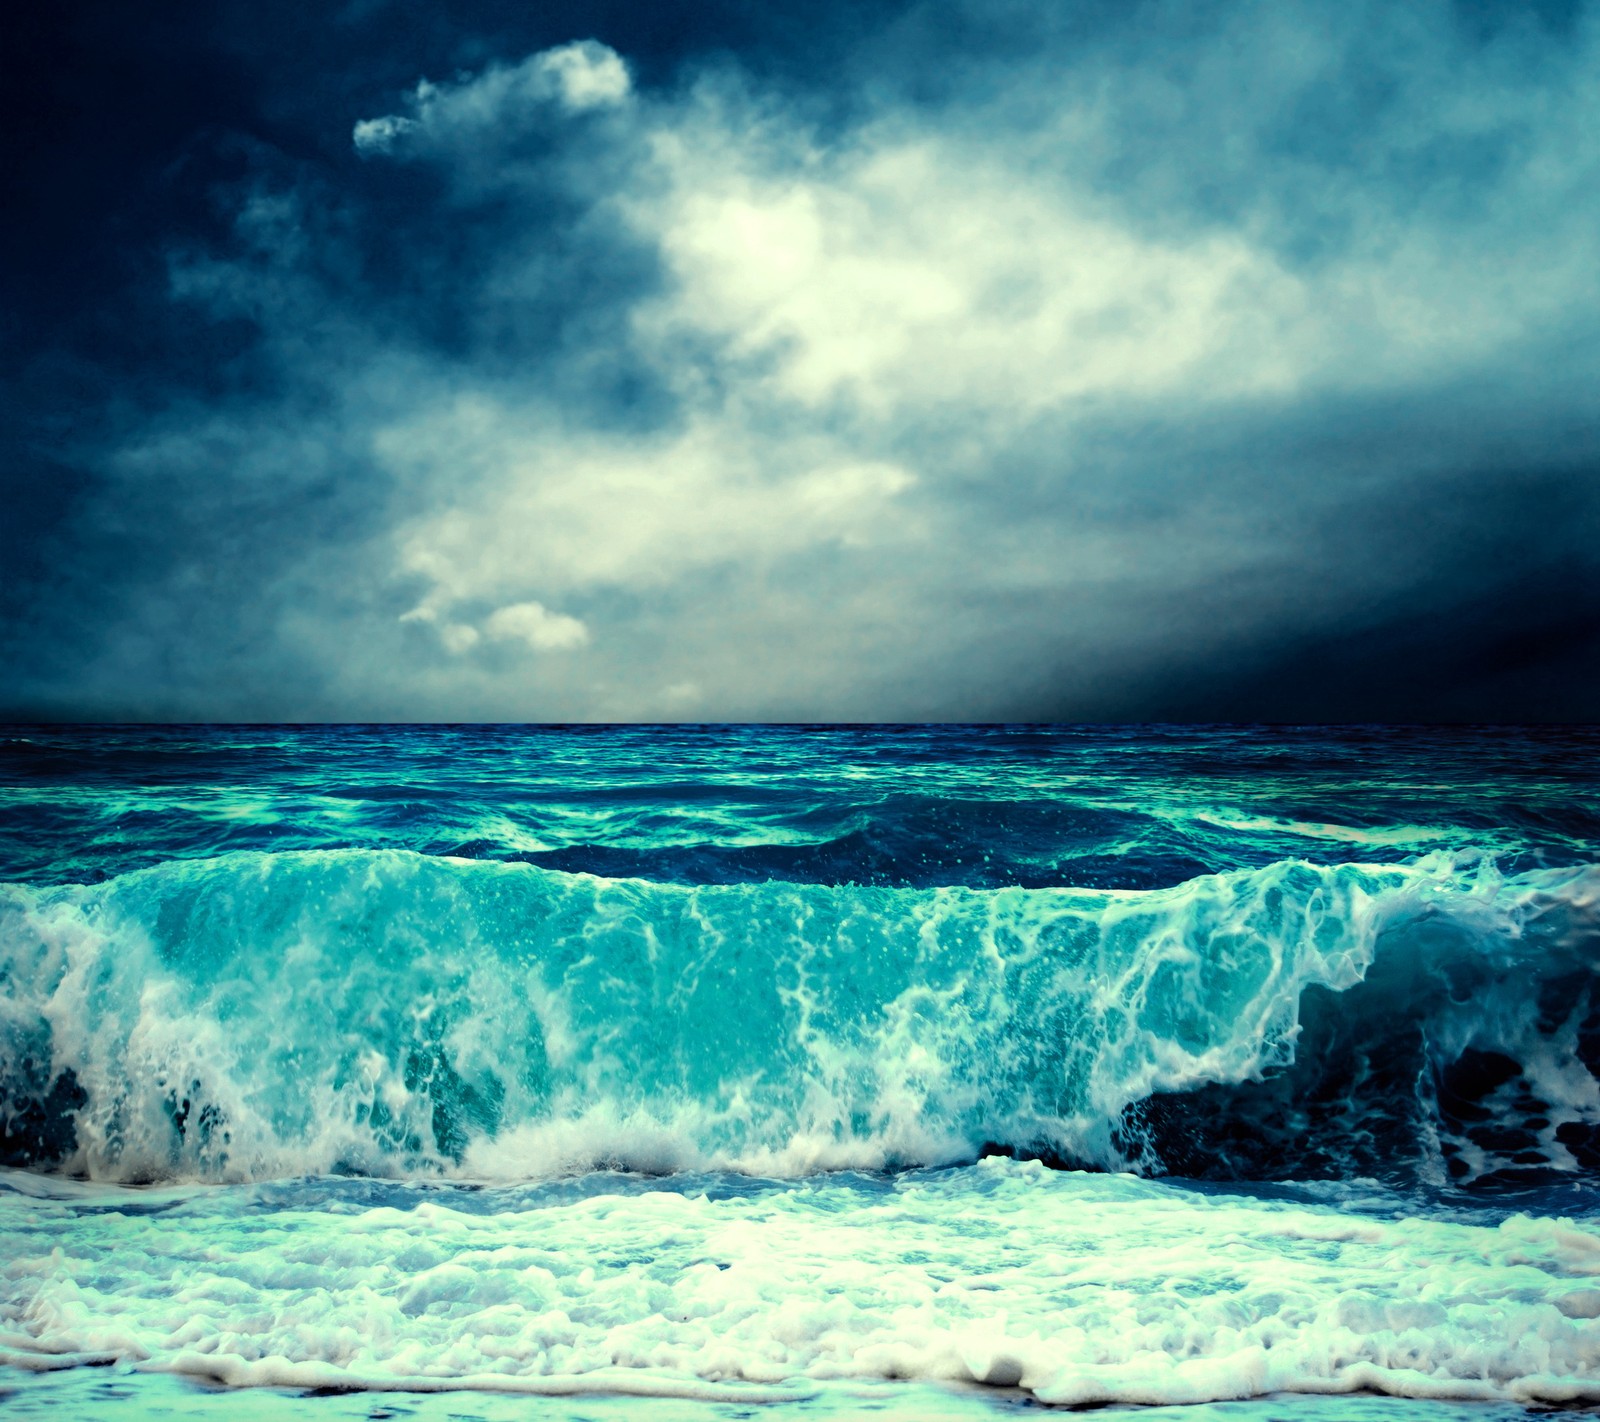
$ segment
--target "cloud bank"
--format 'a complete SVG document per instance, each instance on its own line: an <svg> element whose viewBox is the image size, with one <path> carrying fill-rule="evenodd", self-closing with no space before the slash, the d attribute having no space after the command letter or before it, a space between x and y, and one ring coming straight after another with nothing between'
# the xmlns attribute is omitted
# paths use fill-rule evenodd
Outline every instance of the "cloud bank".
<svg viewBox="0 0 1600 1422"><path fill-rule="evenodd" d="M1515 17L1485 28L1448 5L1289 5L1150 10L1085 32L1030 4L1005 8L996 22L948 5L896 14L826 74L776 80L732 55L685 58L645 85L627 56L592 37L486 62L394 93L390 110L345 116L342 166L256 153L226 189L223 237L169 248L167 301L185 322L248 328L248 360L231 386L150 401L71 453L93 475L15 644L18 708L81 714L472 719L1562 718L1600 711L1596 377L1600 375L1600 35L1587 9L1555 29Z"/></svg>

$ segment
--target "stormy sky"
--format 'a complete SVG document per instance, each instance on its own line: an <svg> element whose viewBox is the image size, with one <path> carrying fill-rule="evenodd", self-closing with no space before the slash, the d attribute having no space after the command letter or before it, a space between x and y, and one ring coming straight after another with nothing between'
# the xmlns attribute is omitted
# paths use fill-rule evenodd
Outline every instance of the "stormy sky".
<svg viewBox="0 0 1600 1422"><path fill-rule="evenodd" d="M703 3L351 0L324 6L73 2L6 19L0 442L0 718L233 720L1590 720L1600 716L1600 6L1571 0L1180 4L1087 0L781 0Z"/></svg>

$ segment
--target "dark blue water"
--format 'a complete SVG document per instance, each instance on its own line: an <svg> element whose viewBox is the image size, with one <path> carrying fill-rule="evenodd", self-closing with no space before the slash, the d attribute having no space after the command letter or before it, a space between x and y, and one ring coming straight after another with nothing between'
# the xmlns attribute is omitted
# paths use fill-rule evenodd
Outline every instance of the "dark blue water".
<svg viewBox="0 0 1600 1422"><path fill-rule="evenodd" d="M1147 888L1285 859L1401 861L1436 850L1496 853L1503 871L1588 862L1600 835L1600 731L1594 728L1466 729L1187 727L376 727L0 727L0 877L13 882L91 882L153 864L244 849L400 848L431 855L528 862L552 869L691 884L784 880L828 884Z"/></svg>

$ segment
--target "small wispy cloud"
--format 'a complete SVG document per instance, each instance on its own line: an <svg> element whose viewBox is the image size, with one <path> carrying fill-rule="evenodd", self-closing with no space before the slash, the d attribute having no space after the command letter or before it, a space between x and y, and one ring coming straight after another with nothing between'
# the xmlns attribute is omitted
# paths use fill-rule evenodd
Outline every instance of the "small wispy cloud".
<svg viewBox="0 0 1600 1422"><path fill-rule="evenodd" d="M552 612L539 602L514 603L497 609L485 620L484 629L488 636L501 640L519 641L538 651L569 650L586 645L591 637L583 621L568 615Z"/></svg>
<svg viewBox="0 0 1600 1422"><path fill-rule="evenodd" d="M353 131L353 146L364 155L389 154L409 143L423 149L442 148L461 143L494 143L496 135L518 127L544 109L573 114L625 105L632 93L631 77L623 58L608 47L589 39L535 53L516 65L492 65L480 73L448 83L419 82L407 97L408 112L357 121Z"/></svg>

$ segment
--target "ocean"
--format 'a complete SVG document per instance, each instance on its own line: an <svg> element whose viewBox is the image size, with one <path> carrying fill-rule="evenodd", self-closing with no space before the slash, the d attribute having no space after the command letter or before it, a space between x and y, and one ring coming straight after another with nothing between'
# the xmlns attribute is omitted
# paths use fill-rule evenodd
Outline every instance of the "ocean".
<svg viewBox="0 0 1600 1422"><path fill-rule="evenodd" d="M1504 1419L1600 1403L1600 736L1591 727L0 727L0 1408L18 1416L290 1418L992 1418L1059 1408L1165 1409L1161 1422Z"/></svg>

